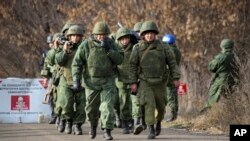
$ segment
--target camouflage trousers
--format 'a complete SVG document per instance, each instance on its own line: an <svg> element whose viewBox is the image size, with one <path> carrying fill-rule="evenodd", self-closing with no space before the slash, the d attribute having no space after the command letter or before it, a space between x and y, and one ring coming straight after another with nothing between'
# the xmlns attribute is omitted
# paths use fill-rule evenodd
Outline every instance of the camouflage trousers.
<svg viewBox="0 0 250 141"><path fill-rule="evenodd" d="M59 84L58 99L59 104L60 102L61 112L61 118L64 119L68 120L72 119L74 124L79 123L84 123L86 119L86 115L85 110L86 103L85 92L83 91L76 93L68 86L62 85L60 86Z"/></svg>
<svg viewBox="0 0 250 141"><path fill-rule="evenodd" d="M177 113L178 111L178 96L176 87L172 84L168 84L167 87L167 91L166 96L167 106L168 106L170 107L171 111Z"/></svg>
<svg viewBox="0 0 250 141"><path fill-rule="evenodd" d="M141 117L141 109L139 104L139 100L137 96L131 94L131 92L130 85L117 80L116 83L117 89L118 87L119 94L120 112L120 116L122 120L130 120L132 118L136 118Z"/></svg>
<svg viewBox="0 0 250 141"><path fill-rule="evenodd" d="M220 100L221 96L225 97L226 98L232 94L233 92L233 87L235 84L234 82L228 83L228 81L224 78L216 77L218 78L214 78L212 81L208 92L209 96L206 102L205 107L208 108L212 106L212 105Z"/></svg>
<svg viewBox="0 0 250 141"><path fill-rule="evenodd" d="M166 100L165 97L166 90L166 86L165 82L163 82L159 84L151 85L145 81L141 80L140 85L138 91L138 96L140 104L145 107L145 121L147 125L152 125L154 124L158 121L162 121L164 117ZM155 117L155 112L157 109L157 114Z"/></svg>
<svg viewBox="0 0 250 141"><path fill-rule="evenodd" d="M86 108L87 119L91 125L92 126L97 126L98 124L99 116L100 118L101 124L101 128L104 129L113 129L114 127L114 119L115 121L114 108L115 96L117 92L115 85L114 87L110 86L108 87L104 87L100 90L93 90L86 88L86 97L87 101Z"/></svg>

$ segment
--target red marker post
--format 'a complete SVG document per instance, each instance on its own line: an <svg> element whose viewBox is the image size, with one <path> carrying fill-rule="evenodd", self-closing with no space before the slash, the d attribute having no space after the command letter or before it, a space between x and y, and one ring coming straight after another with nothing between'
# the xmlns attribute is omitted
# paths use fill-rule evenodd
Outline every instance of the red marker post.
<svg viewBox="0 0 250 141"><path fill-rule="evenodd" d="M177 87L177 91L178 95L183 96L181 95L186 95L187 93L187 84L184 82L180 82L179 86Z"/></svg>

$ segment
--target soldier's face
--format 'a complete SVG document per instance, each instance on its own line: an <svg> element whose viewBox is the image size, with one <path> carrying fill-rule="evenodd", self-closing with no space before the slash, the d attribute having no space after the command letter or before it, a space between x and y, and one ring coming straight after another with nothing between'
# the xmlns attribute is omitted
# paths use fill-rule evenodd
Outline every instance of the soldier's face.
<svg viewBox="0 0 250 141"><path fill-rule="evenodd" d="M104 41L106 39L107 35L108 34L96 34L95 36L96 40L100 41Z"/></svg>
<svg viewBox="0 0 250 141"><path fill-rule="evenodd" d="M156 36L157 35L153 32L147 32L144 34L144 38L147 42L151 42L155 40Z"/></svg>
<svg viewBox="0 0 250 141"><path fill-rule="evenodd" d="M72 41L74 43L78 43L80 40L81 36L77 35L71 35L70 37L70 41Z"/></svg>
<svg viewBox="0 0 250 141"><path fill-rule="evenodd" d="M49 47L52 48L53 46L53 42L51 42L50 44L49 42Z"/></svg>
<svg viewBox="0 0 250 141"><path fill-rule="evenodd" d="M129 36L125 36L125 37L120 38L120 40L119 40L121 44L125 46L129 44L130 40L130 37Z"/></svg>

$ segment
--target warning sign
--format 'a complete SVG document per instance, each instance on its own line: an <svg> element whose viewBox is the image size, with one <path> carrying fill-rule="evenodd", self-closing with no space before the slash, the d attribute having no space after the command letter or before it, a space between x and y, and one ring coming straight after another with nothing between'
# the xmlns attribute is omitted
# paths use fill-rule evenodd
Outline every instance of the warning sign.
<svg viewBox="0 0 250 141"><path fill-rule="evenodd" d="M44 80L45 79L34 78L36 79L30 79L12 78L9 78L5 79L0 79L0 123L37 123L39 118L38 117L42 116L47 117L51 115L51 111L49 105L45 104L42 104L42 99L43 101L44 94L46 91L46 84Z"/></svg>
<svg viewBox="0 0 250 141"><path fill-rule="evenodd" d="M30 96L28 95L23 95L15 96L17 95L12 95L11 98L11 110L29 110L30 108Z"/></svg>

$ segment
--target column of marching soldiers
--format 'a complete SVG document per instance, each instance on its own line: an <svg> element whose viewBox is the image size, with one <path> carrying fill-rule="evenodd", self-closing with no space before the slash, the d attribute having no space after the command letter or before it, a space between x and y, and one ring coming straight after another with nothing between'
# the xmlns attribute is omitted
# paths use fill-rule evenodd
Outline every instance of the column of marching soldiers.
<svg viewBox="0 0 250 141"><path fill-rule="evenodd" d="M164 118L166 104L171 108L171 116L165 120L169 122L177 119L178 105L178 101L176 89L179 83L180 76L179 65L181 58L181 54L175 43L175 37L171 34L167 34L163 36L162 40L157 39L158 27L154 21L137 22L132 30L125 27L121 27L114 33L110 34L110 30L106 22L102 21L95 23L92 33L89 37L85 38L85 32L83 25L74 23L66 23L62 28L61 32L48 36L47 41L50 48L46 55L41 73L50 82L48 91L51 95L49 103L52 111L52 117L50 124L55 123L58 131L62 133L82 135L82 125L87 120L90 126L89 136L92 140L96 137L98 124L103 131L103 138L106 140L113 140L111 133L115 126L119 128L123 128L123 133L138 135L148 127L148 139L153 139L161 133L161 123Z"/></svg>

